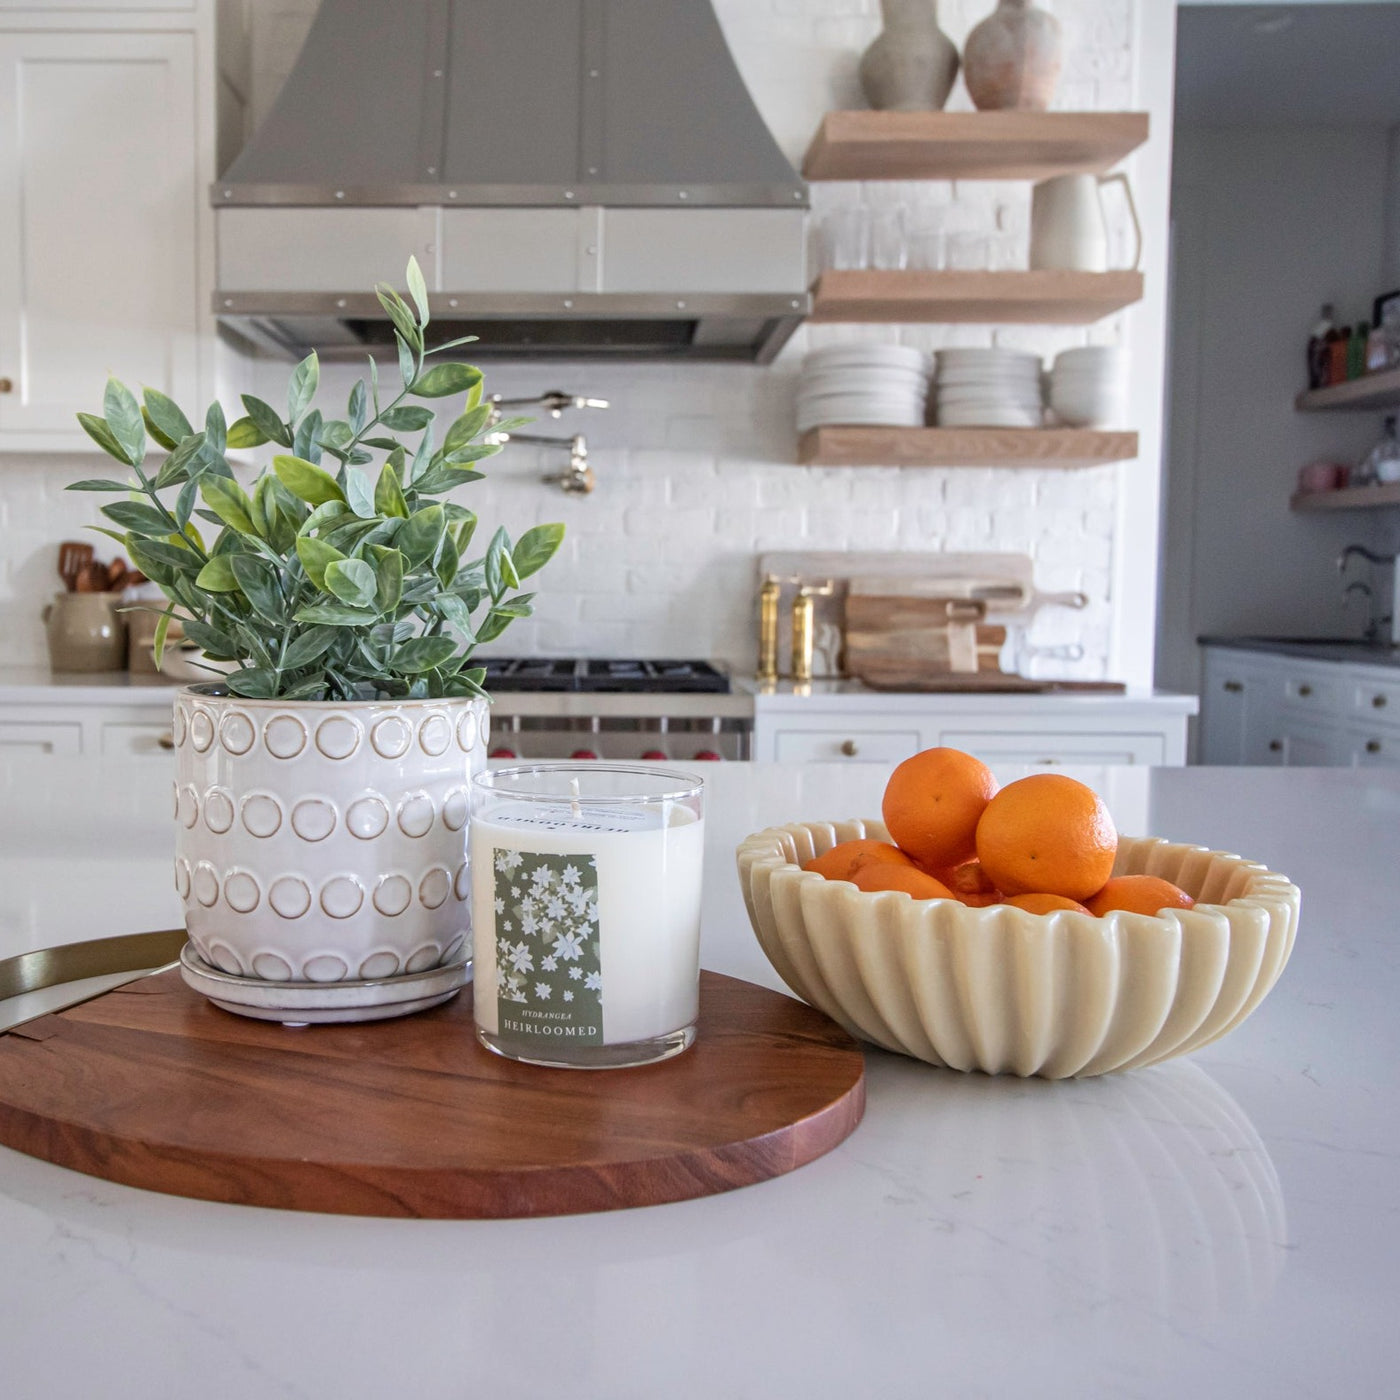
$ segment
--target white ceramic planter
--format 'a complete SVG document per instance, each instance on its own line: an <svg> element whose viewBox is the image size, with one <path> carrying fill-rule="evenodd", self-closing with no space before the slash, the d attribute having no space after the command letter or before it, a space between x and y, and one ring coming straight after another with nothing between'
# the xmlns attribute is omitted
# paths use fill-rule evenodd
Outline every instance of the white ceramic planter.
<svg viewBox="0 0 1400 1400"><path fill-rule="evenodd" d="M184 904L191 943L205 962L229 974L262 980L332 983L417 973L460 960L471 938L466 843L470 776L485 767L490 707L481 699L345 703L257 701L216 694L218 687L203 685L183 688L174 700L176 885Z"/></svg>

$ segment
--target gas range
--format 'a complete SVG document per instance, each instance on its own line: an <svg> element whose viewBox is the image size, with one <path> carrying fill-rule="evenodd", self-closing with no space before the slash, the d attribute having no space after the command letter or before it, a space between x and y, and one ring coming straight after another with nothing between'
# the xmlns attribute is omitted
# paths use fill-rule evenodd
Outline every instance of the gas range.
<svg viewBox="0 0 1400 1400"><path fill-rule="evenodd" d="M619 761L665 761L684 762L749 758L752 732L752 698L733 692L728 674L708 662L695 660L489 657L481 660L487 668L486 687L493 697L491 757L500 759L591 758Z"/></svg>

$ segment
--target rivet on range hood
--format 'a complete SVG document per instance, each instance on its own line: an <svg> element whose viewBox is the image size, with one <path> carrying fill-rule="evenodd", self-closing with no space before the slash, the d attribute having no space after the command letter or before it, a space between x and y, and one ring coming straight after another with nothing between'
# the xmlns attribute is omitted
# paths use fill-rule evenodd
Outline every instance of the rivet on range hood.
<svg viewBox="0 0 1400 1400"><path fill-rule="evenodd" d="M771 360L808 311L804 228L809 194L763 123L735 66L708 0L323 0L298 61L270 115L212 192L218 236L218 284L213 309L225 323L264 348L295 356L313 347L331 359L392 347L392 328L367 287L378 281L401 282L406 255L415 252L428 279L435 327L443 338L478 333L481 354Z"/></svg>

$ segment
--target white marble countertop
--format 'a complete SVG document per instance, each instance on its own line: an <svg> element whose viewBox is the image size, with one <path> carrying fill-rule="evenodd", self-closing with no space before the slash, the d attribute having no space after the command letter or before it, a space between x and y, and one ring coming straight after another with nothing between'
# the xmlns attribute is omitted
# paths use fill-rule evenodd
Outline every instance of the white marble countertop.
<svg viewBox="0 0 1400 1400"><path fill-rule="evenodd" d="M1368 1397L1391 1393L1400 1356L1400 1217L1396 1189L1400 1144L1400 942L1393 913L1400 902L1400 772L1209 769L1091 772L1125 829L1233 849L1291 875L1304 888L1303 921L1292 963L1264 1005L1228 1038L1191 1058L1113 1078L1055 1083L958 1075L872 1050L867 1118L842 1147L793 1174L720 1197L607 1215L509 1222L421 1222L330 1217L213 1205L117 1187L0 1148L0 1394L20 1400L100 1395L106 1400L446 1397L861 1397ZM157 764L0 758L0 955L68 939L169 925L177 915L169 877L169 775ZM875 766L770 768L730 764L711 773L703 955L706 966L777 986L748 929L731 861L737 838L775 820L875 813L885 773Z"/></svg>
<svg viewBox="0 0 1400 1400"><path fill-rule="evenodd" d="M1199 706L1197 695L1131 687L1127 692L1091 692L1001 693L986 691L905 692L878 690L852 679L760 682L750 677L735 677L735 686L754 697L755 708L771 713L800 714L865 712L903 715L975 710L989 716L1034 712L1037 717L1103 712L1195 715Z"/></svg>

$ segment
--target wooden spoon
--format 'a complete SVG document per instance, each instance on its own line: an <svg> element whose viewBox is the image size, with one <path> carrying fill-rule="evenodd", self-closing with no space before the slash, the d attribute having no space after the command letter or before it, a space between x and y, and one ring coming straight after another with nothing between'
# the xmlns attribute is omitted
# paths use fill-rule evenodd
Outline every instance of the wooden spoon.
<svg viewBox="0 0 1400 1400"><path fill-rule="evenodd" d="M84 567L91 561L93 554L93 547L90 543L69 541L60 543L59 552L58 571L63 580L68 591L75 591L79 574Z"/></svg>

